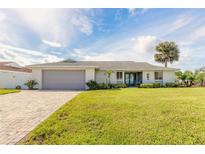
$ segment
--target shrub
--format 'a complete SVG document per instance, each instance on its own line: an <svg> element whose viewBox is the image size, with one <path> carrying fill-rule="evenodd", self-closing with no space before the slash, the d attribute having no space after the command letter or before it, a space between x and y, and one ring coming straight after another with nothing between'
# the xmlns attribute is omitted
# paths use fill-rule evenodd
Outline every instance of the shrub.
<svg viewBox="0 0 205 154"><path fill-rule="evenodd" d="M125 84L114 84L114 88L127 88L127 85Z"/></svg>
<svg viewBox="0 0 205 154"><path fill-rule="evenodd" d="M99 86L96 81L92 80L88 81L86 84L89 88L91 90L95 90L99 89Z"/></svg>
<svg viewBox="0 0 205 154"><path fill-rule="evenodd" d="M170 83L165 83L165 87L179 87L179 84L174 82L168 82Z"/></svg>
<svg viewBox="0 0 205 154"><path fill-rule="evenodd" d="M113 84L99 83L95 82L97 81L91 80L85 84L89 87L90 90L107 89L120 88L125 88L128 86L125 84Z"/></svg>
<svg viewBox="0 0 205 154"><path fill-rule="evenodd" d="M36 89L35 86L38 85L38 82L34 80L30 80L26 83L24 84L29 88L27 89L32 90Z"/></svg>
<svg viewBox="0 0 205 154"><path fill-rule="evenodd" d="M162 83L156 83L158 82L154 83L153 84L153 88L158 88L162 87L161 84Z"/></svg>
<svg viewBox="0 0 205 154"><path fill-rule="evenodd" d="M140 88L153 88L153 84L152 83L150 84L142 84L141 83Z"/></svg>
<svg viewBox="0 0 205 154"><path fill-rule="evenodd" d="M115 88L115 84L110 83L109 85L108 83L108 88L111 89Z"/></svg>
<svg viewBox="0 0 205 154"><path fill-rule="evenodd" d="M143 88L159 88L164 86L160 83L155 82L157 83L144 84L140 84L140 86L138 87Z"/></svg>
<svg viewBox="0 0 205 154"><path fill-rule="evenodd" d="M138 83L137 82L136 87L140 87L141 83Z"/></svg>
<svg viewBox="0 0 205 154"><path fill-rule="evenodd" d="M99 83L98 86L99 89L108 89L109 88L108 84L103 83Z"/></svg>
<svg viewBox="0 0 205 154"><path fill-rule="evenodd" d="M22 86L18 85L17 84L16 89L21 89L21 87Z"/></svg>

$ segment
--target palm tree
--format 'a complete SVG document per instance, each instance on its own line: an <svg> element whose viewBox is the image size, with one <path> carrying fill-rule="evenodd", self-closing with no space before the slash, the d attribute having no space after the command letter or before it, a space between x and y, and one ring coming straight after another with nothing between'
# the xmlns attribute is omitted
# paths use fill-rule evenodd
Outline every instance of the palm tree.
<svg viewBox="0 0 205 154"><path fill-rule="evenodd" d="M165 66L166 68L169 61L171 64L175 61L178 61L179 59L179 51L178 46L174 43L176 42L170 42L167 41L159 43L156 47L156 54L154 56L156 62L159 62L166 65Z"/></svg>
<svg viewBox="0 0 205 154"><path fill-rule="evenodd" d="M112 70L107 70L106 72L108 79L108 84L112 83L111 82L110 79L113 72Z"/></svg>

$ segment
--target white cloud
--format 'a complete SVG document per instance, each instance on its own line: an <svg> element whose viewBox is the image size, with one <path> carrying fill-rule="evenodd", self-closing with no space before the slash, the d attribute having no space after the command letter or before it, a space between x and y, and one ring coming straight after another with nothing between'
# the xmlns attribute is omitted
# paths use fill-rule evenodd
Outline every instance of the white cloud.
<svg viewBox="0 0 205 154"><path fill-rule="evenodd" d="M186 26L192 22L194 18L192 15L181 15L172 23L171 23L168 29L169 34L170 33L175 31L181 28Z"/></svg>
<svg viewBox="0 0 205 154"><path fill-rule="evenodd" d="M90 35L92 32L92 28L93 28L91 23L87 16L81 15L79 16L77 16L73 17L71 21L72 21L72 24L78 27L80 31L88 35Z"/></svg>
<svg viewBox="0 0 205 154"><path fill-rule="evenodd" d="M63 59L54 55L50 54L42 53L41 51L27 50L29 49L20 48L4 44L0 43L0 60L5 61L5 60L10 61L12 61L22 65L34 64L35 63L53 62L59 61Z"/></svg>
<svg viewBox="0 0 205 154"><path fill-rule="evenodd" d="M204 38L205 36L205 25L199 27L190 35L192 36L190 36L192 40L197 40L201 38Z"/></svg>
<svg viewBox="0 0 205 154"><path fill-rule="evenodd" d="M108 52L109 53L97 53L93 52L88 54L86 51L86 49L73 49L73 51L71 55L72 55L72 57L82 60L85 60L98 61L98 60L103 61L116 60L116 57L114 55L116 54L112 53Z"/></svg>
<svg viewBox="0 0 205 154"><path fill-rule="evenodd" d="M88 48L74 49L71 54L68 54L71 56L76 59L85 60L98 60L103 61L122 60L145 61L153 62L153 56L155 43L157 42L157 38L154 36L139 36L139 37L130 39L121 40L117 42L109 43L107 42L113 42L109 38L103 41Z"/></svg>
<svg viewBox="0 0 205 154"><path fill-rule="evenodd" d="M135 15L136 9L137 8L129 8L128 11L131 16Z"/></svg>
<svg viewBox="0 0 205 154"><path fill-rule="evenodd" d="M137 38L133 38L131 39L134 43L134 48L136 51L137 52L142 53L153 52L154 50L154 46L155 46L157 42L157 38L156 36L152 36L148 35L149 36L138 36Z"/></svg>
<svg viewBox="0 0 205 154"><path fill-rule="evenodd" d="M62 47L62 45L60 43L56 42L54 42L46 40L42 40L42 42L52 47Z"/></svg>
<svg viewBox="0 0 205 154"><path fill-rule="evenodd" d="M146 8L141 9L137 8L129 8L128 11L130 16L141 15L142 15L148 11L148 9Z"/></svg>
<svg viewBox="0 0 205 154"><path fill-rule="evenodd" d="M29 41L27 37L28 37L27 32L35 34L34 37L40 41L43 40L52 40L52 42L57 42L61 44L65 44L68 46L72 39L78 37L79 31L88 35L92 34L93 28L92 21L88 15L87 10L75 9L11 9L8 11L0 11L0 41L17 46L24 46L24 45L28 46ZM9 18L4 23L5 18Z"/></svg>
<svg viewBox="0 0 205 154"><path fill-rule="evenodd" d="M6 15L5 14L0 12L0 21L2 21L6 19Z"/></svg>

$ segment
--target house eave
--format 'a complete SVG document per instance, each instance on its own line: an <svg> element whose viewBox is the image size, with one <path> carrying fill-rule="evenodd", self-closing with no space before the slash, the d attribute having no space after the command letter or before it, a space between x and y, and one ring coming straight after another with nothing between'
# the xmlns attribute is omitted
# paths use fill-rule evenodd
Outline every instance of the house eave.
<svg viewBox="0 0 205 154"><path fill-rule="evenodd" d="M26 67L31 69L36 68L43 68L41 69L48 68L94 68L94 69L99 67L97 66L28 66Z"/></svg>
<svg viewBox="0 0 205 154"><path fill-rule="evenodd" d="M136 71L140 72L147 71L178 71L181 69L111 69L109 70L118 71ZM105 71L110 69L97 69L100 71Z"/></svg>

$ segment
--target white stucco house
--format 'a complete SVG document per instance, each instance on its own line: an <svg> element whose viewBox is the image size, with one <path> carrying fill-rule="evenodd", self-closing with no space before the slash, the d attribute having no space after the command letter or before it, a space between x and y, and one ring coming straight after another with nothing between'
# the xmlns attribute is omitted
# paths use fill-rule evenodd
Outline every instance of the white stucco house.
<svg viewBox="0 0 205 154"><path fill-rule="evenodd" d="M13 89L17 87L15 86L21 86L22 89L27 89L27 87L23 84L26 83L30 78L31 80L31 69L26 68L21 66L16 63L12 62L0 62L0 89L2 88L6 88Z"/></svg>
<svg viewBox="0 0 205 154"><path fill-rule="evenodd" d="M32 68L32 79L36 80L39 84L39 89L61 90L86 89L86 82L91 81L89 80L94 80L99 83L106 83L108 78L106 72L108 70L112 70L113 72L111 76L111 83L124 83L130 86L134 86L139 83L150 83L159 82L163 84L169 82L175 82L175 72L178 69L172 68L168 68L152 65L148 63L144 62L124 61L62 61L60 62L50 63L31 65L27 67Z"/></svg>

